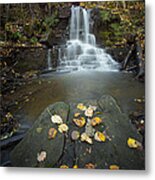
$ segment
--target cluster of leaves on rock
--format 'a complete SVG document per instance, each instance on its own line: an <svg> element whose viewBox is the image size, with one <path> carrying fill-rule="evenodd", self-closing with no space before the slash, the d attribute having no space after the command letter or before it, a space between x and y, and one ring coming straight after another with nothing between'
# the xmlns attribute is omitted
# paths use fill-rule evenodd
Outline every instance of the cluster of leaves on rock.
<svg viewBox="0 0 155 180"><path fill-rule="evenodd" d="M94 140L100 143L104 143L107 139L111 142L111 137L109 140L109 136L106 134L105 129L103 132L97 131L94 129L94 132L93 130L95 127L102 124L104 120L101 118L96 116L95 113L99 114L102 112L98 112L97 106L88 105L90 106L86 107L83 103L78 103L76 107L76 111L79 111L73 114L73 121L75 125L79 128L85 127L85 130L83 133L80 133L79 130L72 130L70 138L74 141L75 141L79 140L84 143L88 143L90 145L94 144L93 143L93 138L95 139ZM51 121L53 125L57 125L56 129L52 127L48 130L48 139L51 140L57 138L57 134L58 132L62 134L66 135L67 138L69 138L69 126L63 122L63 120L60 115L56 114L51 114L51 113L48 108L48 112L51 117ZM135 139L131 137L129 137L126 142L128 147L132 149L142 150L143 148L142 144L138 141ZM43 150L37 153L37 159L38 163L40 163L46 160L47 154L46 149ZM60 168L66 169L71 168L75 169L79 168L77 163L70 167L66 164L64 164L60 165ZM85 164L84 168L90 169L94 169L98 166L97 165L90 162ZM112 164L107 167L111 170L119 170L120 168L117 164ZM93 132L91 132L87 132L87 128L86 126L90 123ZM37 133L39 133L43 129L41 128L37 128ZM92 152L91 148L90 150L90 154Z"/></svg>

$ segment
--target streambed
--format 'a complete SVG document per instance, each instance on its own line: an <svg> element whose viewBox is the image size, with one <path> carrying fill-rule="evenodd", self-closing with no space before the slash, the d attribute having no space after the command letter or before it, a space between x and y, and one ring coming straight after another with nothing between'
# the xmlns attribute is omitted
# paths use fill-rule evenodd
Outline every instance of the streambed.
<svg viewBox="0 0 155 180"><path fill-rule="evenodd" d="M144 96L145 92L144 84L139 82L133 78L132 74L120 72L100 72L90 71L88 72L84 71L78 72L69 73L61 74L50 74L42 75L39 80L35 80L30 84L25 86L16 92L16 96L23 94L27 92L31 92L32 94L30 98L29 97L29 102L25 103L20 111L25 114L27 121L33 123L43 110L50 104L54 103L58 101L63 101L67 102L72 101L78 101L86 99L96 99L100 98L104 94L108 94L113 96L118 102L123 112L128 114L132 111L139 110L144 111L144 105L134 102L134 98L140 98Z"/></svg>

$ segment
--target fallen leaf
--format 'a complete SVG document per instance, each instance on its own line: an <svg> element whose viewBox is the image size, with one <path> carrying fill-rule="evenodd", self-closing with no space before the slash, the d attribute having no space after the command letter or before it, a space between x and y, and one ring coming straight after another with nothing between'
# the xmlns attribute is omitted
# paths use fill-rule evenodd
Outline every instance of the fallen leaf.
<svg viewBox="0 0 155 180"><path fill-rule="evenodd" d="M66 165L61 165L60 168L64 169L68 169L69 167Z"/></svg>
<svg viewBox="0 0 155 180"><path fill-rule="evenodd" d="M76 169L78 168L78 165L74 165L73 168Z"/></svg>
<svg viewBox="0 0 155 180"><path fill-rule="evenodd" d="M95 169L95 165L91 163L87 163L86 165L85 163L85 168L90 169Z"/></svg>
<svg viewBox="0 0 155 180"><path fill-rule="evenodd" d="M128 138L127 143L130 148L136 148L134 149L138 148L141 148L142 146L142 144L138 141L133 138Z"/></svg>
<svg viewBox="0 0 155 180"><path fill-rule="evenodd" d="M73 119L73 122L79 127L83 127L86 123L86 121L84 117L80 117L79 119Z"/></svg>
<svg viewBox="0 0 155 180"><path fill-rule="evenodd" d="M79 139L80 135L81 134L77 131L72 131L71 136L72 140L76 140Z"/></svg>
<svg viewBox="0 0 155 180"><path fill-rule="evenodd" d="M57 134L57 130L54 128L50 128L48 132L48 138L50 139L54 139L55 138Z"/></svg>
<svg viewBox="0 0 155 180"><path fill-rule="evenodd" d="M110 165L109 168L111 170L119 170L119 166L117 165Z"/></svg>
<svg viewBox="0 0 155 180"><path fill-rule="evenodd" d="M91 125L94 126L95 126L101 123L102 121L103 120L99 117L94 117L91 121Z"/></svg>
<svg viewBox="0 0 155 180"><path fill-rule="evenodd" d="M46 159L47 153L44 151L41 152L37 154L37 158L38 162L42 162Z"/></svg>
<svg viewBox="0 0 155 180"><path fill-rule="evenodd" d="M98 131L97 131L94 136L94 139L99 142L105 142L106 138L106 136L102 133Z"/></svg>
<svg viewBox="0 0 155 180"><path fill-rule="evenodd" d="M94 116L93 115L93 108L89 107L85 110L85 116L90 117Z"/></svg>
<svg viewBox="0 0 155 180"><path fill-rule="evenodd" d="M68 131L69 129L67 125L66 124L62 124L60 125L59 125L58 129L60 133L64 133Z"/></svg>
<svg viewBox="0 0 155 180"><path fill-rule="evenodd" d="M58 115L55 115L51 116L51 121L55 124L62 124L63 122L62 118Z"/></svg>
<svg viewBox="0 0 155 180"><path fill-rule="evenodd" d="M86 133L82 133L81 136L81 141L88 142L86 143L93 144L92 140Z"/></svg>
<svg viewBox="0 0 155 180"><path fill-rule="evenodd" d="M144 101L141 99L134 99L134 101L140 103Z"/></svg>
<svg viewBox="0 0 155 180"><path fill-rule="evenodd" d="M79 109L83 111L84 111L88 108L85 106L81 103L80 103L77 105L77 109Z"/></svg>
<svg viewBox="0 0 155 180"><path fill-rule="evenodd" d="M74 117L78 118L76 117L80 116L80 113L76 113L75 112Z"/></svg>
<svg viewBox="0 0 155 180"><path fill-rule="evenodd" d="M43 128L39 127L37 128L36 129L37 133L41 133Z"/></svg>

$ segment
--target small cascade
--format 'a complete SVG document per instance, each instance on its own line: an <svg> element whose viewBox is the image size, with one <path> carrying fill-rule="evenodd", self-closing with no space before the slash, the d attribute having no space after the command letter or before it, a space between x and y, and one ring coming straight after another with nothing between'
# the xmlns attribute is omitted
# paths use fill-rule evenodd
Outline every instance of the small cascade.
<svg viewBox="0 0 155 180"><path fill-rule="evenodd" d="M69 40L66 42L66 46L60 50L59 51L59 57L60 65L59 69L77 70L92 69L106 71L117 71L118 69L118 63L115 62L110 55L106 53L104 49L98 48L96 45L96 38L90 31L91 18L90 16L91 10L87 10L81 7L77 6L72 6L71 11L70 32Z"/></svg>
<svg viewBox="0 0 155 180"><path fill-rule="evenodd" d="M51 55L51 49L48 49L47 56L47 70L51 70L52 68Z"/></svg>

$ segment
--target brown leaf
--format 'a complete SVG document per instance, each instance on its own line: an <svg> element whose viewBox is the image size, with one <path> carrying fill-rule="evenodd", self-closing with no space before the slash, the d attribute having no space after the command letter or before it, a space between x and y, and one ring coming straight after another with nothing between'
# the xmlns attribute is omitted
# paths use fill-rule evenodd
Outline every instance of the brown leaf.
<svg viewBox="0 0 155 180"><path fill-rule="evenodd" d="M57 134L57 130L54 128L50 128L48 132L48 138L50 139L54 139L55 138Z"/></svg>
<svg viewBox="0 0 155 180"><path fill-rule="evenodd" d="M91 163L87 163L86 165L85 163L85 168L90 169L95 169L95 165Z"/></svg>

